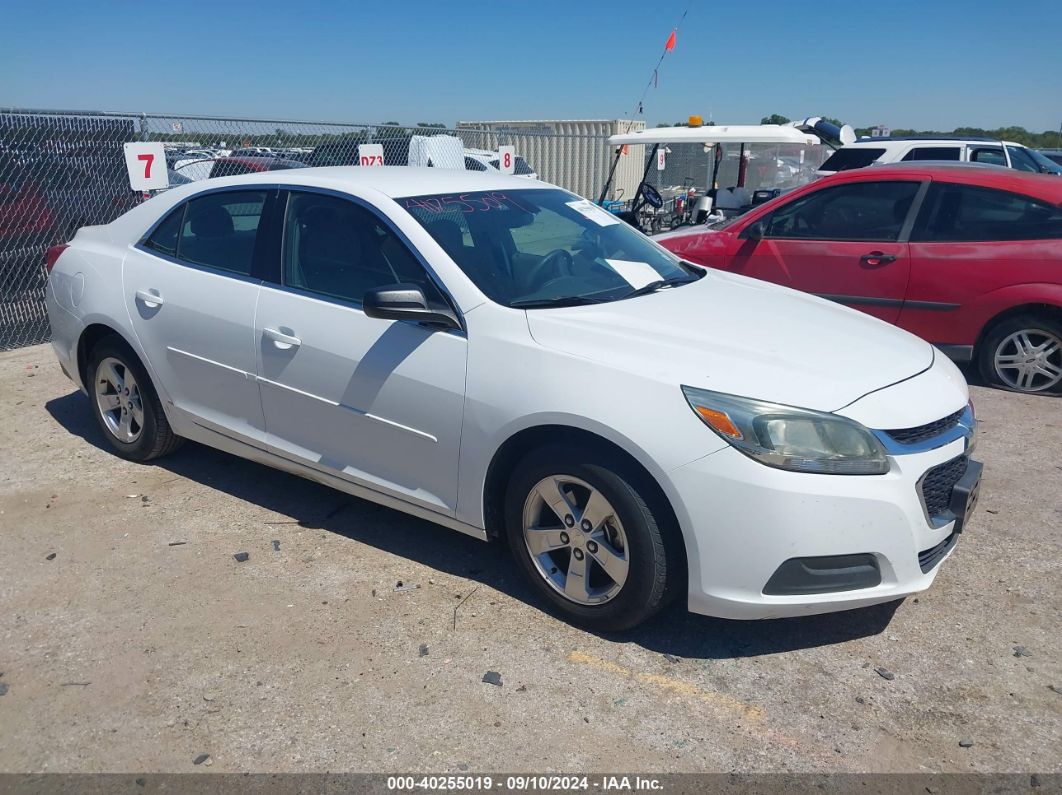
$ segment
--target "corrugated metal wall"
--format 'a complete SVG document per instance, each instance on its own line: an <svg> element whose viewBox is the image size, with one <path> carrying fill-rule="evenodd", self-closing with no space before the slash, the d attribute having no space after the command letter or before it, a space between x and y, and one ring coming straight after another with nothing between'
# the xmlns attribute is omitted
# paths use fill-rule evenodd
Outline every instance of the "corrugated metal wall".
<svg viewBox="0 0 1062 795"><path fill-rule="evenodd" d="M644 129L644 121L618 120L511 120L495 121L458 122L457 129L485 131L492 135L491 149L501 145L514 145L518 155L523 156L542 179L593 200L597 199L607 177L613 155L606 141L610 135ZM632 198L640 181L645 161L645 146L630 146L628 153L620 159L608 198Z"/></svg>

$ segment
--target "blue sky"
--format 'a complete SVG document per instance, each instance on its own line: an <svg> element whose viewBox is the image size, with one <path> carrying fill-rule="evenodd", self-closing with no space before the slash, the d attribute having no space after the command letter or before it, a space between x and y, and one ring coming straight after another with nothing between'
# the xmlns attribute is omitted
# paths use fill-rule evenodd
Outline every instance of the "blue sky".
<svg viewBox="0 0 1062 795"><path fill-rule="evenodd" d="M262 0L255 2L80 2L12 2L4 7L0 52L0 106L240 115L361 122L629 117L671 30L688 0L475 2ZM767 114L836 116L852 124L945 129L1016 124L1039 132L1062 124L1062 0L1029 0L1019 3L942 0L817 3L798 0L749 2L693 0L675 49L663 62L658 88L647 93L644 117L650 125L698 113L722 123L754 123Z"/></svg>

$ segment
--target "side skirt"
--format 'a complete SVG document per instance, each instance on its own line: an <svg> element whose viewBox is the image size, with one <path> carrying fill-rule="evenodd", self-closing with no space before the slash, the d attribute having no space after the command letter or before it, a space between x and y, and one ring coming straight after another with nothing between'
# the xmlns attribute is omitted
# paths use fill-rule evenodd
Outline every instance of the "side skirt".
<svg viewBox="0 0 1062 795"><path fill-rule="evenodd" d="M935 346L953 361L963 363L969 362L973 360L974 346L970 345L955 345L939 344Z"/></svg>
<svg viewBox="0 0 1062 795"><path fill-rule="evenodd" d="M182 436L240 457L317 482L334 489L443 526L484 541L489 540L486 530L463 522L457 519L414 505L399 498L349 481L322 470L295 461L264 448L243 441L205 426L192 420L181 424L179 432ZM170 414L177 413L169 405Z"/></svg>

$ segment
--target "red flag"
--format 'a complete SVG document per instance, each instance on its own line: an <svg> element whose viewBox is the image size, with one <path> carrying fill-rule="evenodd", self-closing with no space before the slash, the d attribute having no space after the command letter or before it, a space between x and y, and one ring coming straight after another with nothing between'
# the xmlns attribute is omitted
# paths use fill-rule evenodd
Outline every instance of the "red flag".
<svg viewBox="0 0 1062 795"><path fill-rule="evenodd" d="M669 52L675 49L676 39L677 28L671 32L671 33L666 42L665 47L665 51Z"/></svg>

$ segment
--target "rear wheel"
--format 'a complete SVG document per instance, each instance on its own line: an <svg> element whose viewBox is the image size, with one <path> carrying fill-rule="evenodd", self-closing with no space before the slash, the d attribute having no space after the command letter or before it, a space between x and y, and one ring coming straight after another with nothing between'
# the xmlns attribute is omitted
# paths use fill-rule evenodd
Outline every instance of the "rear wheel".
<svg viewBox="0 0 1062 795"><path fill-rule="evenodd" d="M650 508L650 493L640 474L588 452L557 446L533 451L520 463L511 478L506 497L506 531L512 554L536 591L565 619L598 631L626 630L648 619L666 604L670 585L681 580L681 557L667 540L660 509Z"/></svg>
<svg viewBox="0 0 1062 795"><path fill-rule="evenodd" d="M137 461L146 461L170 453L184 441L171 430L159 399L145 369L131 348L119 338L110 336L98 341L88 356L87 374L91 380L87 384L94 414L109 443L121 457Z"/></svg>
<svg viewBox="0 0 1062 795"><path fill-rule="evenodd" d="M1003 321L991 329L980 346L978 362L982 377L989 383L1013 391L1028 393L1056 393L1062 390L1062 324L1052 319L1034 315L1021 315Z"/></svg>

